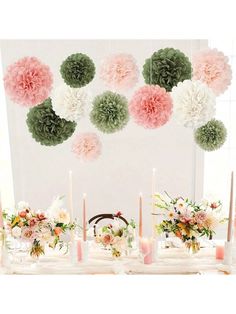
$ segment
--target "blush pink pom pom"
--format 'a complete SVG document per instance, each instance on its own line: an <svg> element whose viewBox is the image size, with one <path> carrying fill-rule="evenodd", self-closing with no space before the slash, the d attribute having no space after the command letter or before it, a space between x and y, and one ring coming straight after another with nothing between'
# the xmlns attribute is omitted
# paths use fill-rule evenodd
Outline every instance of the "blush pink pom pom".
<svg viewBox="0 0 236 314"><path fill-rule="evenodd" d="M6 92L14 102L24 106L31 107L43 102L49 96L52 86L53 79L49 67L41 62L41 61L34 57L24 57L8 67L4 79L4 84Z"/></svg>
<svg viewBox="0 0 236 314"><path fill-rule="evenodd" d="M124 91L134 87L138 81L139 71L135 60L132 55L128 54L116 54L110 56L105 59L101 67L100 78L105 82L106 86L112 89L119 91Z"/></svg>
<svg viewBox="0 0 236 314"><path fill-rule="evenodd" d="M137 90L133 96L129 104L129 109L130 113L133 117L136 123L145 127L146 128L157 128L165 124L169 119L172 113L172 101L170 96L165 89L157 85L146 85Z"/></svg>
<svg viewBox="0 0 236 314"><path fill-rule="evenodd" d="M82 134L77 134L73 142L72 147L72 152L80 159L81 159L85 161L91 161L97 159L101 153L101 143L98 137L95 133L80 133Z"/></svg>
<svg viewBox="0 0 236 314"><path fill-rule="evenodd" d="M215 95L219 95L225 91L231 83L232 75L231 67L228 63L228 58L221 52L215 49L206 49L196 54L193 58L193 80L199 80L207 84L213 91Z"/></svg>

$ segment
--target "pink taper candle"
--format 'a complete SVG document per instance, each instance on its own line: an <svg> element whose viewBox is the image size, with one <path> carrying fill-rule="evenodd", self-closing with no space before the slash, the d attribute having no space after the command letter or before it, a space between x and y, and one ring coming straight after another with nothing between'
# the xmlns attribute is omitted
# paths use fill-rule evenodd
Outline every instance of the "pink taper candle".
<svg viewBox="0 0 236 314"><path fill-rule="evenodd" d="M229 214L228 228L227 237L227 242L229 242L231 241L232 233L233 218L233 214L234 198L234 173L232 170L231 177L231 182L230 193L230 197Z"/></svg>
<svg viewBox="0 0 236 314"><path fill-rule="evenodd" d="M86 224L87 226L86 219L87 221L86 214L86 194L83 194L83 241L86 241L87 239L86 226L87 228Z"/></svg>
<svg viewBox="0 0 236 314"><path fill-rule="evenodd" d="M139 237L142 238L143 232L143 228L142 213L142 195L140 192L139 199Z"/></svg>

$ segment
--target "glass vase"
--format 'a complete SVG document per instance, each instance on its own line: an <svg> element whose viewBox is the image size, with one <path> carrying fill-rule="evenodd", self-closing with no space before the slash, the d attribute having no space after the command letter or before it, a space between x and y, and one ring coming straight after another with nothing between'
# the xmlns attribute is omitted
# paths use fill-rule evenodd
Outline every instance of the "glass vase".
<svg viewBox="0 0 236 314"><path fill-rule="evenodd" d="M192 255L198 253L200 249L200 242L196 239L192 240L189 240L185 242L185 246L189 254Z"/></svg>

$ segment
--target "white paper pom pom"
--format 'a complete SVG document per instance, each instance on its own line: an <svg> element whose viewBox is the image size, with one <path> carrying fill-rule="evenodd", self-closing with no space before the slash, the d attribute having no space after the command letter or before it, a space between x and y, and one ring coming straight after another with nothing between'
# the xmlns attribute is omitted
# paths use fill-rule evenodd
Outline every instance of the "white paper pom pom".
<svg viewBox="0 0 236 314"><path fill-rule="evenodd" d="M66 85L61 85L54 90L52 97L52 103L53 109L57 115L69 121L73 121L78 122L80 119L84 114L86 106L88 106L90 102L89 96L84 88L72 88Z"/></svg>
<svg viewBox="0 0 236 314"><path fill-rule="evenodd" d="M172 89L171 95L173 102L173 115L176 120L182 125L186 127L193 128L197 128L205 124L214 117L215 113L215 96L211 89L205 84L199 81L186 80L178 83L177 86Z"/></svg>

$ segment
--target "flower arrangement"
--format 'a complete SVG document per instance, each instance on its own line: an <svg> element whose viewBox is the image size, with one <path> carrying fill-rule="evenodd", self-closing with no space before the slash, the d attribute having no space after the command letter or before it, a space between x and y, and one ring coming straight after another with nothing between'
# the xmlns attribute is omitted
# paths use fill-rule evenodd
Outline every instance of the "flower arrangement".
<svg viewBox="0 0 236 314"><path fill-rule="evenodd" d="M190 248L194 254L200 249L199 237L205 236L211 240L219 223L225 221L221 217L220 213L222 206L220 201L215 202L203 201L202 203L198 204L186 198L179 197L175 198L171 198L170 196L165 197L159 194L155 194L155 206L163 210L166 217L156 228L157 233L173 234L182 240L182 241L189 250Z"/></svg>
<svg viewBox="0 0 236 314"><path fill-rule="evenodd" d="M119 211L114 217L113 223L104 226L99 229L97 234L95 238L96 243L102 244L101 245L105 248L111 250L113 258L114 257L119 257L130 249L132 248L132 244L134 240L135 236L135 223L132 219L128 225L124 226L122 222L119 218L121 214Z"/></svg>
<svg viewBox="0 0 236 314"><path fill-rule="evenodd" d="M47 98L48 98L51 91L53 81L53 77L51 72L48 66L44 64L38 59L35 57L24 57L8 67L6 73L4 77L4 84L6 92L14 102L18 104L23 106L32 107L42 102Z"/></svg>
<svg viewBox="0 0 236 314"><path fill-rule="evenodd" d="M30 109L28 113L26 122L28 126L29 131L34 139L42 145L49 146L54 146L59 144L68 139L74 132L76 127L76 122L68 121L59 117L54 111L52 107L51 98L47 98L42 104Z"/></svg>
<svg viewBox="0 0 236 314"><path fill-rule="evenodd" d="M58 245L60 249L65 245L60 236L67 231L72 229L76 226L70 222L70 216L63 208L57 207L57 211L45 213L41 211L35 211L31 209L28 203L24 202L19 202L16 209L16 213L9 215L4 215L7 223L7 229L10 233L13 238L28 242L30 245L30 255L37 258L41 255L45 254L45 246L47 245L54 249ZM55 201L58 202L58 199Z"/></svg>

